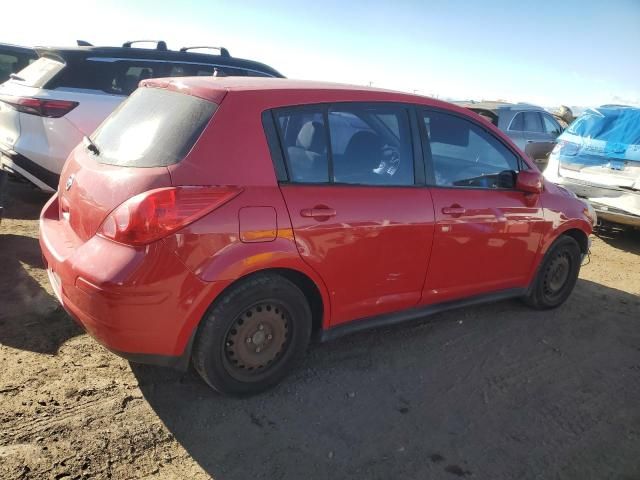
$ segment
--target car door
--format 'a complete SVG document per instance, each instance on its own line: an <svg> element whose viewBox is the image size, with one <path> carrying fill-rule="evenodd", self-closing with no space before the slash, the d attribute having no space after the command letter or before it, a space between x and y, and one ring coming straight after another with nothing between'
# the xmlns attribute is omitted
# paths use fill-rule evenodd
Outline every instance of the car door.
<svg viewBox="0 0 640 480"><path fill-rule="evenodd" d="M542 170L545 168L548 162L548 158L551 152L556 145L558 136L562 133L563 129L559 123L553 117L553 116L545 112L540 113L543 123L543 129L546 135L547 141L543 159L544 161L538 163L538 167Z"/></svg>
<svg viewBox="0 0 640 480"><path fill-rule="evenodd" d="M327 106L309 106L276 110L274 114L288 173L288 182L281 182L281 190L288 208L298 249L303 260L319 274L330 292L332 325L358 318L369 317L415 306L420 299L433 238L434 213L429 190L417 184L417 157L412 144L412 132L416 127L407 107L398 105L350 103Z"/></svg>
<svg viewBox="0 0 640 480"><path fill-rule="evenodd" d="M525 151L529 156L537 164L539 168L546 165L549 154L553 148L555 140L551 135L546 132L544 128L541 114L537 111L528 111L523 112L524 118L524 133L526 141L526 146Z"/></svg>
<svg viewBox="0 0 640 480"><path fill-rule="evenodd" d="M514 288L525 288L532 269L544 227L543 214L538 195L525 193L515 189L516 172L528 166L514 152L486 128L468 118L443 111L425 110L421 113L425 154L427 161L436 221L434 243L422 298L424 304L437 303Z"/></svg>

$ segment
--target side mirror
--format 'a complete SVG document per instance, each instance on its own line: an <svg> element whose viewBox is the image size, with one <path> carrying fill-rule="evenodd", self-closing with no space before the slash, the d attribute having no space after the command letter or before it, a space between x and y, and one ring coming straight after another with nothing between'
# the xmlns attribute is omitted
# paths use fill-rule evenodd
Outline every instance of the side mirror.
<svg viewBox="0 0 640 480"><path fill-rule="evenodd" d="M521 171L517 174L516 185L516 189L528 193L535 193L537 194L543 192L543 178L542 174L538 171L530 170Z"/></svg>

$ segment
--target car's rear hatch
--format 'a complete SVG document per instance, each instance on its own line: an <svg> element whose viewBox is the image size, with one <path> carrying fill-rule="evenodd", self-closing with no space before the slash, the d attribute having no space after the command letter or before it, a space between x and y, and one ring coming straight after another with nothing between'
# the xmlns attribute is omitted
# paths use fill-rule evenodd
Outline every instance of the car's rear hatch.
<svg viewBox="0 0 640 480"><path fill-rule="evenodd" d="M61 175L59 190L60 217L66 219L74 231L83 241L94 235L109 213L128 199L143 192L172 185L171 177L167 166L175 164L185 158L210 120L217 107L215 103L187 94L156 88L140 88L114 111L92 136L72 152Z"/></svg>

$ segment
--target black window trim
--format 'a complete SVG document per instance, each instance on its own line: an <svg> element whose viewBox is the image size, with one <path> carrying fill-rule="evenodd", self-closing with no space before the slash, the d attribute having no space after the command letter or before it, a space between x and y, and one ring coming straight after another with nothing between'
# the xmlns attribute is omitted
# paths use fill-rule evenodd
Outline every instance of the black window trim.
<svg viewBox="0 0 640 480"><path fill-rule="evenodd" d="M376 187L385 188L403 188L424 187L426 184L424 176L424 161L422 157L422 149L419 144L420 140L415 137L416 132L415 117L412 112L416 105L411 103L370 100L366 101L344 101L316 103L278 107L270 110L277 134L279 149L275 156L272 151L272 158L279 184L287 185L316 186ZM346 183L333 181L333 155L332 151L328 115L331 108L337 106L344 108L351 108L361 109L370 106L398 108L405 111L409 128L409 133L411 137L410 146L412 152L414 169L414 180L412 184L402 185L379 185L360 183ZM302 182L290 180L288 160L282 144L283 133L275 116L281 112L309 110L322 113L327 139L327 155L329 178L327 182ZM277 173L281 167L276 165L279 161L283 161L287 173L286 177Z"/></svg>
<svg viewBox="0 0 640 480"><path fill-rule="evenodd" d="M455 116L473 124L489 135L501 144L516 157L518 164L519 171L528 170L532 168L523 158L521 154L500 138L484 125L481 124L471 117L449 109L432 106L416 105L416 112L418 117L421 134L421 140L425 154L424 156L425 172L427 180L426 186L430 188L451 189L461 189L499 191L503 192L508 191L520 191L515 188L501 188L498 189L486 187L470 186L456 186L438 185L436 184L433 164L430 146L426 145L427 141L427 133L423 118L424 112L431 111Z"/></svg>

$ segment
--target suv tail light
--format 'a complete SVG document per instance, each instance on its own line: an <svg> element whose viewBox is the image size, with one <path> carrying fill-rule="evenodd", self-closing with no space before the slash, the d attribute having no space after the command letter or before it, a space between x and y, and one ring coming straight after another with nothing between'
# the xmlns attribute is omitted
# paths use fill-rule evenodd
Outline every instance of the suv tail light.
<svg viewBox="0 0 640 480"><path fill-rule="evenodd" d="M20 112L50 118L59 118L65 115L80 104L77 102L64 100L44 99L28 97L0 96L0 101L8 104Z"/></svg>
<svg viewBox="0 0 640 480"><path fill-rule="evenodd" d="M192 187L183 186L156 189L139 194L129 199L114 209L107 217L98 230L98 235L111 240L128 245L139 246L148 244L165 237L199 219L229 201L240 193L241 189L234 187Z"/></svg>

